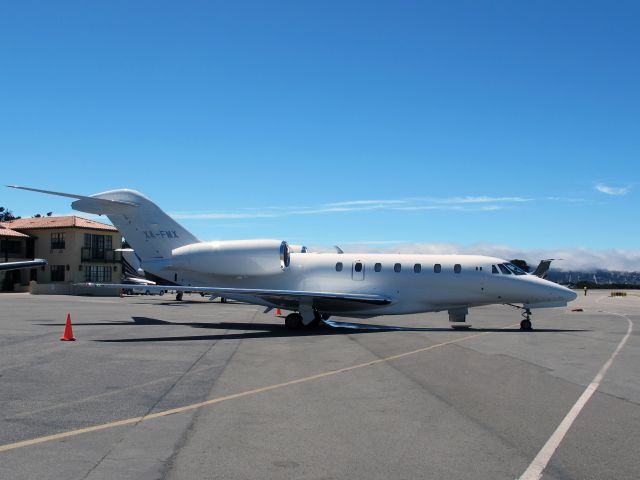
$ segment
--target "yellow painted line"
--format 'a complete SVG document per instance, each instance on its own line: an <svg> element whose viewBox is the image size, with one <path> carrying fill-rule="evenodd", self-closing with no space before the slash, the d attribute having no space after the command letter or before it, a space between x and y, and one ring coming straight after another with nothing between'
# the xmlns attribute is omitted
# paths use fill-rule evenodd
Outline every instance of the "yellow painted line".
<svg viewBox="0 0 640 480"><path fill-rule="evenodd" d="M176 408L155 413L73 430L26 440L8 444L0 445L0 452L7 451L73 437L84 434L138 423L175 414L186 412L232 400L238 399L278 389L344 373L382 363L400 359L448 345L454 344L477 337L488 334L493 332L481 332L457 339L437 344L411 351L339 369L301 378L286 382L258 388L230 395L220 397ZM511 325L504 328L510 328L515 325Z"/></svg>

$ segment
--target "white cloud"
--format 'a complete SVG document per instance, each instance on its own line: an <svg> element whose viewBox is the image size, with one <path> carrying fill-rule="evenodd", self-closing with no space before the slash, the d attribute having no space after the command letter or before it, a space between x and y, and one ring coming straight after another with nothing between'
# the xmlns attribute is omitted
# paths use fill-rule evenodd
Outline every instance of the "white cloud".
<svg viewBox="0 0 640 480"><path fill-rule="evenodd" d="M400 200L358 200L341 202L331 203L325 204L328 206L333 206L337 207L350 206L375 205L394 205L407 203L407 200L398 199Z"/></svg>
<svg viewBox="0 0 640 480"><path fill-rule="evenodd" d="M508 197L470 196L458 197L424 199L440 204L466 204L489 203L521 203L534 201L534 198L514 197Z"/></svg>
<svg viewBox="0 0 640 480"><path fill-rule="evenodd" d="M488 212L510 208L514 208L518 205L526 202L545 201L559 201L568 202L570 199L552 198L542 198L538 199L522 197L512 197L467 196L463 197L420 197L397 199L366 199L327 203L315 206L295 206L252 208L245 208L240 212L177 212L170 215L176 219L203 220L230 220L283 217L297 215L316 215L336 213L361 212L375 210L402 211L412 212L435 210L441 210L465 212Z"/></svg>
<svg viewBox="0 0 640 480"><path fill-rule="evenodd" d="M595 186L595 189L600 192L608 195L617 196L625 195L629 193L631 189L631 186L621 187L611 187L600 183Z"/></svg>

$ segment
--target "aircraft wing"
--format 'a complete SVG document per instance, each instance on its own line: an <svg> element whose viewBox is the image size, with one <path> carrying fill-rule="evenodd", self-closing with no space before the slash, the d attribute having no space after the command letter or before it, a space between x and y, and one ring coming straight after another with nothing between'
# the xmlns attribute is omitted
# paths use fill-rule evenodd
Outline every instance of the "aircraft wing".
<svg viewBox="0 0 640 480"><path fill-rule="evenodd" d="M11 262L0 263L0 271L21 269L30 268L46 265L48 261L41 259L35 259L35 260Z"/></svg>
<svg viewBox="0 0 640 480"><path fill-rule="evenodd" d="M383 306L392 303L391 299L385 296L376 294L320 292L284 290L275 290L205 287L166 285L144 285L145 290L153 291L168 291L203 293L273 307L296 309L302 304L309 305L320 310L341 311L355 311L374 306ZM79 285L89 287L130 289L133 285L127 284L95 283L84 283Z"/></svg>

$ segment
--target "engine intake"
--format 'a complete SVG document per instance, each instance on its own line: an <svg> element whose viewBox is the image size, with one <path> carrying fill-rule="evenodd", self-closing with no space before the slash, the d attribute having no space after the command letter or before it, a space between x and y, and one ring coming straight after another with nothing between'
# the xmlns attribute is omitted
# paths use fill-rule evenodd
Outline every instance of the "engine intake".
<svg viewBox="0 0 640 480"><path fill-rule="evenodd" d="M177 248L172 251L171 267L188 270L195 272L227 276L255 276L270 275L281 273L289 267L290 261L290 252L288 244L284 241L274 240L237 240L233 241L201 242Z"/></svg>

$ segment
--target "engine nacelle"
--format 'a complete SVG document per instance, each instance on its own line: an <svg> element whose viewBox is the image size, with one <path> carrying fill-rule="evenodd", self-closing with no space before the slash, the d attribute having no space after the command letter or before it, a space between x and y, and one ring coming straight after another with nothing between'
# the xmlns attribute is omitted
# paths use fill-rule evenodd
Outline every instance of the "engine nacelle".
<svg viewBox="0 0 640 480"><path fill-rule="evenodd" d="M290 259L289 247L286 242L277 240L238 240L232 241L200 242L177 248L172 251L171 266L174 268L215 275L234 276L253 276L270 275L281 273L289 267Z"/></svg>

